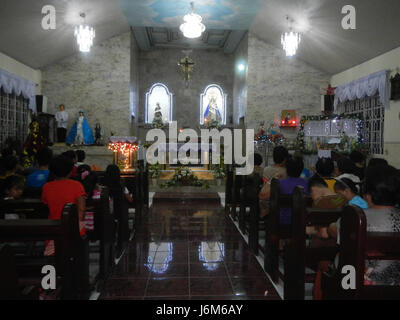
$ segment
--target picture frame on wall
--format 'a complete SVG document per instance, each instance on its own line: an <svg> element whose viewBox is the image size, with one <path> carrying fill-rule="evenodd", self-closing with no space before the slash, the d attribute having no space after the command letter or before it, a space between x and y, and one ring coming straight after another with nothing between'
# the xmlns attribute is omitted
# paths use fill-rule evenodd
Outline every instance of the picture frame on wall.
<svg viewBox="0 0 400 320"><path fill-rule="evenodd" d="M295 127L297 126L296 111L294 110L282 110L281 123L281 127Z"/></svg>

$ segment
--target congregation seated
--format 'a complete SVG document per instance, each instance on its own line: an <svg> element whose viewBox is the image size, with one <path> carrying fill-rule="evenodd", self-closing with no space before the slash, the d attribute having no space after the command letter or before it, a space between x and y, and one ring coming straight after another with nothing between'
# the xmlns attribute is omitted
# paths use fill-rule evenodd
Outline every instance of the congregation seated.
<svg viewBox="0 0 400 320"><path fill-rule="evenodd" d="M3 199L4 200L14 200L19 199L22 195L24 191L24 186L25 182L23 177L17 175L13 175L7 177L4 182L4 187L5 193ZM8 220L13 220L18 219L21 217L17 214L9 213L5 213L4 218Z"/></svg>
<svg viewBox="0 0 400 320"><path fill-rule="evenodd" d="M291 157L290 155L286 161L287 178L280 180L280 188L281 194L285 195L289 195L293 193L295 187L299 186L303 187L307 194L308 192L308 188L306 179L300 178L300 176L303 171L304 167L304 163L302 157ZM292 212L290 208L282 208L280 214L280 223L286 225L291 224L291 216Z"/></svg>
<svg viewBox="0 0 400 320"><path fill-rule="evenodd" d="M335 168L333 160L331 158L327 158L323 157L324 158L319 158L315 166L316 172L319 176L323 178L329 189L333 192L334 192L334 185L336 181L333 177Z"/></svg>
<svg viewBox="0 0 400 320"><path fill-rule="evenodd" d="M365 174L365 156L360 152L355 150L351 152L349 156L351 161L353 162L355 168L354 173L355 175L359 177L360 181L364 180Z"/></svg>
<svg viewBox="0 0 400 320"><path fill-rule="evenodd" d="M73 162L70 158L63 156L58 156L51 161L50 166L50 172L55 178L55 180L47 183L43 186L42 198L42 202L49 207L49 220L59 220L63 209L66 204L71 203L77 205L80 229L81 235L85 234L84 225L85 201L86 193L81 183L80 182L69 179L74 166ZM46 254L49 255L53 254L53 243L48 243L46 250Z"/></svg>
<svg viewBox="0 0 400 320"><path fill-rule="evenodd" d="M289 155L288 151L285 147L281 146L276 146L273 151L273 157L274 165L265 167L263 171L263 181L264 183L260 191L259 195L260 217L263 218L268 214L269 208L270 188L271 182L273 178L281 179L285 179L287 176L286 165L286 161Z"/></svg>
<svg viewBox="0 0 400 320"><path fill-rule="evenodd" d="M346 157L342 157L337 160L337 168L338 174L337 179L341 179L345 178L349 179L359 186L358 185L361 181L359 177L355 174L356 168L352 161L348 158Z"/></svg>
<svg viewBox="0 0 400 320"><path fill-rule="evenodd" d="M75 151L76 155L77 163L76 161L75 165L77 168L82 165L85 165L84 161L86 157L86 155L85 151L81 150L77 150Z"/></svg>
<svg viewBox="0 0 400 320"><path fill-rule="evenodd" d="M368 232L400 232L400 211L399 207L400 201L400 175L398 170L391 166L387 165L379 165L375 167L367 169L366 174L366 193L365 198L369 205L369 209L364 210L366 216ZM365 282L370 284L400 285L400 261L372 261L367 261L366 267Z"/></svg>
<svg viewBox="0 0 400 320"><path fill-rule="evenodd" d="M336 193L341 195L344 196L350 205L354 205L359 207L362 209L367 209L369 208L368 204L359 194L359 190L353 180L346 178L340 178L342 179L337 179L337 180L334 187Z"/></svg>
<svg viewBox="0 0 400 320"><path fill-rule="evenodd" d="M41 188L48 181L50 173L49 169L49 165L52 158L52 153L51 149L47 148L43 148L38 151L37 156L37 160L39 167L38 171L37 169L27 177L26 186L29 188Z"/></svg>

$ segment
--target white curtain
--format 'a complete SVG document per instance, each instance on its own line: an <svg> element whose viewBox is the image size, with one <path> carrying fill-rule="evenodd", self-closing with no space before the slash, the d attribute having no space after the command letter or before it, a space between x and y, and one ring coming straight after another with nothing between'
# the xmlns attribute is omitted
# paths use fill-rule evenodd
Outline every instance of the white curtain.
<svg viewBox="0 0 400 320"><path fill-rule="evenodd" d="M10 94L14 93L18 96L23 95L23 97L29 100L29 108L35 112L36 112L35 86L35 84L30 81L23 79L12 74L4 70L0 69L0 88L2 88L5 93Z"/></svg>
<svg viewBox="0 0 400 320"><path fill-rule="evenodd" d="M389 96L388 89L387 72L386 70L382 70L344 85L337 87L335 91L335 99L334 104L335 110L340 101L340 103L357 99L361 99L367 96L372 97L379 91L380 100L383 105L387 108L389 107Z"/></svg>

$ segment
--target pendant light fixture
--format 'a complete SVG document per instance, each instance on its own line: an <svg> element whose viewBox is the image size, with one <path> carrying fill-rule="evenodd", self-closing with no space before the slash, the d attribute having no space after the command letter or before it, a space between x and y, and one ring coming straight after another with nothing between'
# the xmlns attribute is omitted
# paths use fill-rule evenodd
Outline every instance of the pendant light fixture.
<svg viewBox="0 0 400 320"><path fill-rule="evenodd" d="M84 20L83 24L80 25L75 27L75 31L74 34L77 40L78 45L81 52L90 52L90 49L93 44L93 40L95 37L95 32L94 28L89 26L85 24L85 17L86 17L85 13L81 13L80 15L83 19Z"/></svg>
<svg viewBox="0 0 400 320"><path fill-rule="evenodd" d="M199 15L194 13L194 4L195 3L191 2L191 13L184 16L183 20L185 21L182 25L181 23L180 29L183 33L183 35L187 38L199 38L205 30L206 28L204 24L202 22L202 17Z"/></svg>
<svg viewBox="0 0 400 320"><path fill-rule="evenodd" d="M281 38L281 42L284 50L285 50L286 54L288 57L296 55L299 45L301 41L301 37L300 33L296 32L293 31L292 26L293 20L290 20L288 15L287 19L289 30L289 32L286 32L282 34Z"/></svg>

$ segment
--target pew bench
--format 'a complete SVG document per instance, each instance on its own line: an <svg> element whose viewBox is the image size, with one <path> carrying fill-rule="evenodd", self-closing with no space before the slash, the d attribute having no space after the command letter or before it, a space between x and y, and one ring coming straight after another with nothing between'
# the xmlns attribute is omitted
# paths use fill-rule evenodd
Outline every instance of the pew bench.
<svg viewBox="0 0 400 320"><path fill-rule="evenodd" d="M64 209L60 220L37 219L3 220L0 221L0 242L40 241L51 240L55 240L55 255L50 257L30 257L24 256L20 257L16 256L17 273L20 280L26 280L26 283L33 283L40 287L42 278L41 270L44 265L52 265L55 267L57 276L57 289L60 293L59 298L64 299L87 299L89 296L88 273L89 265L87 240L80 236L78 220L78 213L75 205L67 204Z"/></svg>
<svg viewBox="0 0 400 320"><path fill-rule="evenodd" d="M366 216L360 208L351 206L346 208L340 223L340 245L338 263L335 274L331 275L324 273L322 279L322 285L323 299L370 300L389 300L400 299L400 278L397 285L392 286L386 285L366 285L364 282L365 269L367 260L400 260L400 232L368 232ZM347 275L341 273L343 266L353 266L355 270L355 288L345 290L342 286L342 278Z"/></svg>
<svg viewBox="0 0 400 320"><path fill-rule="evenodd" d="M306 227L310 226L321 227L328 227L331 223L335 223L344 213L345 208L335 209L320 209L307 207L307 198L302 187L296 187L293 194L292 223L292 236L284 250L284 299L295 300L305 300L305 284L314 282L314 276L306 274L306 267L315 269L320 261L333 261L338 251L337 245L330 246L310 247L307 242L308 236L306 233Z"/></svg>

